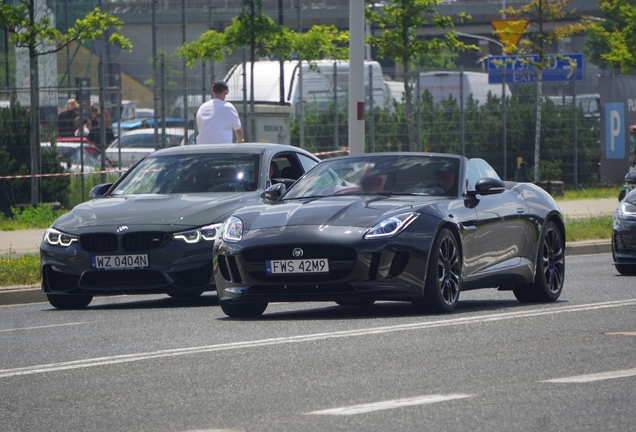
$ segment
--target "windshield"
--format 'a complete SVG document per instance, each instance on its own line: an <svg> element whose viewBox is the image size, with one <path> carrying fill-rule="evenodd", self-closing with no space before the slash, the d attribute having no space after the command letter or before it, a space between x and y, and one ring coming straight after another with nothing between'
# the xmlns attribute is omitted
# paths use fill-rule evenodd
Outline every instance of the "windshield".
<svg viewBox="0 0 636 432"><path fill-rule="evenodd" d="M260 159L260 155L242 154L220 154L176 155L146 158L133 168L117 187L113 190L112 195L156 194L218 192L238 192L253 191L257 189L258 170Z"/></svg>
<svg viewBox="0 0 636 432"><path fill-rule="evenodd" d="M384 155L376 156L346 157L320 163L286 193L283 198L290 199L324 196L362 194L391 195L427 195L454 196L458 194L457 179L459 175L460 158L456 157Z"/></svg>

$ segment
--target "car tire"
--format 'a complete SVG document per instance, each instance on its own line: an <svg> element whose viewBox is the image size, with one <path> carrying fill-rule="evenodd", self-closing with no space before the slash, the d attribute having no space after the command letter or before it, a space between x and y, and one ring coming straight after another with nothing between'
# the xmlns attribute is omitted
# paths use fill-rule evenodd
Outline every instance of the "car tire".
<svg viewBox="0 0 636 432"><path fill-rule="evenodd" d="M631 276L636 275L636 265L628 264L615 264L615 267L618 272L622 275L627 276Z"/></svg>
<svg viewBox="0 0 636 432"><path fill-rule="evenodd" d="M619 192L618 201L620 202L625 198L627 191L624 189L623 189Z"/></svg>
<svg viewBox="0 0 636 432"><path fill-rule="evenodd" d="M55 308L63 310L82 309L88 306L92 300L93 296L91 295L61 295L47 294L47 298L50 304Z"/></svg>
<svg viewBox="0 0 636 432"><path fill-rule="evenodd" d="M443 228L436 237L432 245L424 288L424 297L412 302L416 310L421 313L446 312L452 312L457 306L462 283L462 268L461 251L457 239L451 230Z"/></svg>
<svg viewBox="0 0 636 432"><path fill-rule="evenodd" d="M201 296L203 293L203 291L177 291L175 292L171 292L167 293L167 295L173 298L179 299L190 298L195 298Z"/></svg>
<svg viewBox="0 0 636 432"><path fill-rule="evenodd" d="M220 305L223 312L228 316L234 318L248 318L261 316L268 306L268 302L250 303L241 303L233 304L226 301L219 301Z"/></svg>
<svg viewBox="0 0 636 432"><path fill-rule="evenodd" d="M561 294L564 282L565 272L565 250L564 243L559 230L554 222L549 221L546 226L542 234L537 257L535 279L534 283L528 284L518 285L513 288L513 292L518 301L523 303L536 302L552 302L557 300Z"/></svg>
<svg viewBox="0 0 636 432"><path fill-rule="evenodd" d="M339 306L348 307L367 307L372 306L375 302L375 300L359 300L355 301L336 301L335 303L339 305Z"/></svg>

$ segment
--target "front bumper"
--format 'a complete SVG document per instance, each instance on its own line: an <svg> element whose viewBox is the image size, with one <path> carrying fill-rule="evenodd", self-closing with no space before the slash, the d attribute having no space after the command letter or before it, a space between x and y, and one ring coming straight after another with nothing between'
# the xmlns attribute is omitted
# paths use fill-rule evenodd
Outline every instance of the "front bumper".
<svg viewBox="0 0 636 432"><path fill-rule="evenodd" d="M612 242L613 264L636 264L636 220L615 217L613 223Z"/></svg>
<svg viewBox="0 0 636 432"><path fill-rule="evenodd" d="M170 240L157 249L146 251L136 251L135 254L148 254L148 268L117 270L97 270L92 268L91 257L97 255L114 255L131 254L119 248L111 252L86 252L77 241L68 247L58 247L42 242L40 249L40 256L42 276L42 290L48 294L82 294L101 295L166 293L215 290L212 268L212 242L199 243L191 245L174 240Z"/></svg>
<svg viewBox="0 0 636 432"><path fill-rule="evenodd" d="M433 235L414 231L404 231L397 236L385 239L363 240L366 229L354 227L304 226L292 226L247 231L240 243L216 242L214 257L214 273L219 299L225 302L324 301L355 301L363 299L382 300L412 300L422 296L429 250ZM273 275L266 273L265 260L294 259L293 250L298 248L303 249L303 258L328 258L330 270L327 274L320 273Z"/></svg>

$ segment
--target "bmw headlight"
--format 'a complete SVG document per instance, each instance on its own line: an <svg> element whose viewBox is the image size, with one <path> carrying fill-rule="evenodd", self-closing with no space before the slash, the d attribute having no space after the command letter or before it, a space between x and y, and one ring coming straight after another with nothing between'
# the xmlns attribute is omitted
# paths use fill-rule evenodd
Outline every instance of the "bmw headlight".
<svg viewBox="0 0 636 432"><path fill-rule="evenodd" d="M636 218L636 205L633 204L626 201L623 201L619 203L618 212L618 217L621 219L627 218L631 219Z"/></svg>
<svg viewBox="0 0 636 432"><path fill-rule="evenodd" d="M396 235L402 231L414 220L419 216L419 213L410 212L392 216L380 222L373 227L364 235L364 239L387 238Z"/></svg>
<svg viewBox="0 0 636 432"><path fill-rule="evenodd" d="M182 241L186 243L191 244L199 242L210 241L214 241L219 235L221 228L222 224L213 224L198 228L173 234L173 239Z"/></svg>
<svg viewBox="0 0 636 432"><path fill-rule="evenodd" d="M242 240L243 230L243 224L242 220L233 216L225 222L223 233L223 240L230 243L237 243Z"/></svg>
<svg viewBox="0 0 636 432"><path fill-rule="evenodd" d="M44 238L44 242L50 245L62 247L68 247L73 243L78 241L78 236L64 233L53 228L49 228L45 231Z"/></svg>

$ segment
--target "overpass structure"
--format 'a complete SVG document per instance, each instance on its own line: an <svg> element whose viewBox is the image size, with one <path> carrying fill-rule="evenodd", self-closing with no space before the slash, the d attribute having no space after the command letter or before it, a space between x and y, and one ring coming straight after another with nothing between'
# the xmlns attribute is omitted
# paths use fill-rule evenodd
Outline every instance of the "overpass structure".
<svg viewBox="0 0 636 432"><path fill-rule="evenodd" d="M210 28L222 32L241 11L241 2L234 0L171 0L141 1L135 0L107 2L102 3L102 9L120 18L125 24L120 32L132 41L134 48L131 53L121 52L114 61L119 62L122 71L142 82L152 77L152 9L154 4L156 29L156 50L171 54L185 42L192 42ZM479 46L480 50L461 54L457 62L467 70L479 70L485 67L483 59L490 55L501 55L501 50L491 24L491 20L502 18L501 10L508 6L519 7L528 2L524 0L443 0L438 9L441 15L457 16L461 11L471 15L472 19L455 27L464 42ZM342 30L349 30L349 0L263 0L263 11L275 21L295 30L305 30L316 24L333 25ZM212 76L222 77L232 65L243 61L243 51L239 50L219 63L208 65L207 70L199 65L188 71L187 87L200 94L202 86L209 89ZM582 16L600 16L598 0L578 0L573 3L576 11L565 19L561 24L578 19ZM577 86L577 93L595 92L598 85L598 69L586 62L585 69L585 81ZM568 53L581 52L585 35L581 34L567 39L558 46L553 46L553 52ZM383 65L385 73L393 77L401 72L398 65L386 60L379 59ZM432 27L420 28L418 34L422 37L440 36L443 31ZM371 28L367 32L377 32L380 30Z"/></svg>

